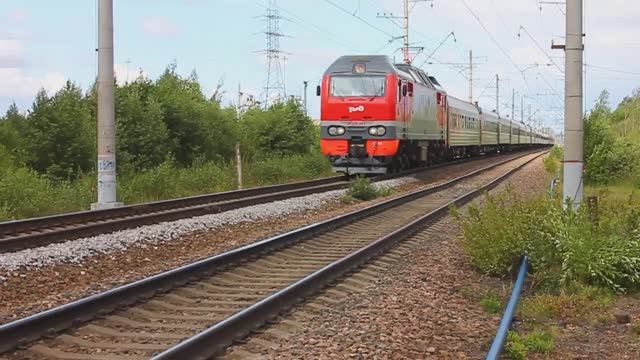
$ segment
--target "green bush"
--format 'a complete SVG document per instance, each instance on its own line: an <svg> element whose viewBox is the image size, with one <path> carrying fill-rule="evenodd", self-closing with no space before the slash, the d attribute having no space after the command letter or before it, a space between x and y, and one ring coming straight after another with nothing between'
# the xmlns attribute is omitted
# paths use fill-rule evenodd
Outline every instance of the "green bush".
<svg viewBox="0 0 640 360"><path fill-rule="evenodd" d="M635 196L621 202L601 197L596 221L591 212L584 206L575 211L570 209L564 210L560 199L543 196L526 200L509 190L496 196L487 195L484 207L471 206L465 215L454 210L454 215L461 221L464 234L463 245L472 258L473 263L484 272L495 275L507 275L522 254L529 254L533 275L536 283L553 289L576 282L603 286L616 291L636 290L640 287L640 200Z"/></svg>
<svg viewBox="0 0 640 360"><path fill-rule="evenodd" d="M528 349L522 338L517 333L513 331L509 331L507 337L507 341L504 348L506 357L511 360L522 360L526 359L528 353Z"/></svg>
<svg viewBox="0 0 640 360"><path fill-rule="evenodd" d="M563 159L563 151L561 147L556 145L552 148L547 156L543 160L544 165L545 169L548 173L552 175L556 175L560 167L561 162Z"/></svg>
<svg viewBox="0 0 640 360"><path fill-rule="evenodd" d="M500 312L502 308L502 306L500 298L494 294L488 294L480 300L480 304L486 312L493 314L496 314Z"/></svg>
<svg viewBox="0 0 640 360"><path fill-rule="evenodd" d="M246 164L245 163L246 183L257 186L281 183L289 181L310 179L330 175L331 171L330 164L324 156L318 151L303 155L281 156L272 157L259 160Z"/></svg>
<svg viewBox="0 0 640 360"><path fill-rule="evenodd" d="M364 177L358 177L351 182L351 183L347 194L356 199L365 201L373 199L378 196L378 191L368 178Z"/></svg>

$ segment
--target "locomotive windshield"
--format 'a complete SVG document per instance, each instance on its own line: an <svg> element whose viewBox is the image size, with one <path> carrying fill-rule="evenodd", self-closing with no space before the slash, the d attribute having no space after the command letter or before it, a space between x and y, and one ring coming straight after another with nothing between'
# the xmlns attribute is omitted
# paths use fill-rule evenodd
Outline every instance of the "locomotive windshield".
<svg viewBox="0 0 640 360"><path fill-rule="evenodd" d="M366 96L371 97L382 96L385 94L386 82L386 78L383 76L333 76L331 79L331 96L343 97L348 96Z"/></svg>

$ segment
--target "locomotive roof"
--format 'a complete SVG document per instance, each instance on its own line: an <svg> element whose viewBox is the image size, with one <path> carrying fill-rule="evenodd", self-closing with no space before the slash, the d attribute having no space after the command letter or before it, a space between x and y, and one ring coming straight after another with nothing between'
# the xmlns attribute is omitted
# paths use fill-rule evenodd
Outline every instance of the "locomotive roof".
<svg viewBox="0 0 640 360"><path fill-rule="evenodd" d="M350 55L346 56L342 56L335 61L332 65L330 65L325 74L348 73L352 73L355 64L364 63L366 67L366 72L374 72L385 73L396 72L396 68L394 67L393 63L389 57L384 55Z"/></svg>

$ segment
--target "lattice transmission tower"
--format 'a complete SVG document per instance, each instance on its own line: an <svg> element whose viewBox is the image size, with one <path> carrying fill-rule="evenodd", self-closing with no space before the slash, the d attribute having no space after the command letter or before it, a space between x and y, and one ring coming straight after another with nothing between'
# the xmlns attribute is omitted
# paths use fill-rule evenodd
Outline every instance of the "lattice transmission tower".
<svg viewBox="0 0 640 360"><path fill-rule="evenodd" d="M266 54L267 60L267 65L266 80L262 97L264 106L267 107L271 104L281 101L286 98L286 90L284 76L284 71L281 56L284 52L280 48L280 38L285 36L280 29L280 21L282 18L278 9L277 0L268 0L268 5L265 16L266 28L264 32L266 38L267 44L266 48L260 52Z"/></svg>

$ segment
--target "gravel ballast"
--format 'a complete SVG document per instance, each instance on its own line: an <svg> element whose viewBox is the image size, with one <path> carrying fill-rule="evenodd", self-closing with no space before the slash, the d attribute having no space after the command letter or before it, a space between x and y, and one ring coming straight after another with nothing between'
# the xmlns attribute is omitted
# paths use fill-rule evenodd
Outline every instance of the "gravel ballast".
<svg viewBox="0 0 640 360"><path fill-rule="evenodd" d="M317 209L329 202L338 198L347 191L343 189L314 194L236 209L220 213L201 216L139 227L61 243L56 243L42 247L22 250L17 252L0 254L0 270L14 271L22 267L37 268L58 263L81 263L85 258L100 254L106 254L116 251L122 251L134 245L143 246L156 245L163 242L168 242L197 231L213 231L223 226L288 216L294 213ZM398 179L387 180L374 184L379 187L396 187L416 180L410 176Z"/></svg>
<svg viewBox="0 0 640 360"><path fill-rule="evenodd" d="M370 270L365 266L363 271L371 271L366 275L375 280L361 292L333 298L329 309L318 311L303 304L291 313L290 320L301 325L293 330L288 326L273 325L263 336L262 341L268 341L270 348L255 345L261 343L248 340L247 344L229 350L227 359L235 359L234 354L251 353L261 358L273 359L476 359L484 357L500 320L499 314L490 314L481 307L479 300L488 292L508 293L508 284L475 272L468 256L460 245L460 226L448 215L410 239L412 249L382 272L382 266L375 266ZM544 172L541 158L524 167L493 191L504 189L509 183L515 191L537 193L547 190L548 177ZM322 304L325 295L321 294L314 301ZM283 334L287 336L269 336L265 334Z"/></svg>

